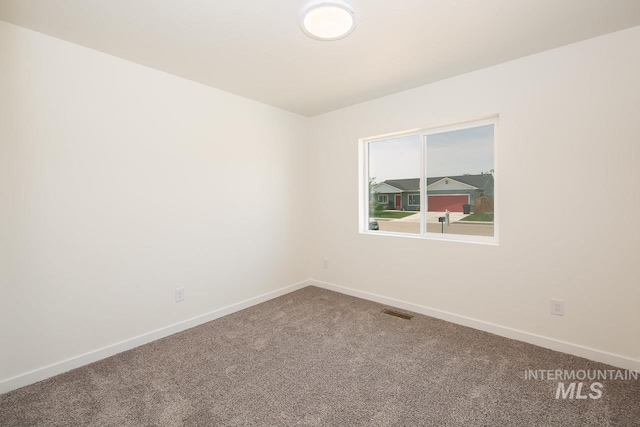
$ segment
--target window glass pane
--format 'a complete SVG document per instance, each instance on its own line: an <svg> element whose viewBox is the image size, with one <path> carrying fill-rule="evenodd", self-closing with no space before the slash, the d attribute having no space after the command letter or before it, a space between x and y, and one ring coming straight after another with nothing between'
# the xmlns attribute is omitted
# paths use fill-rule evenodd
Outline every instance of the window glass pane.
<svg viewBox="0 0 640 427"><path fill-rule="evenodd" d="M371 142L367 144L369 164L369 229L391 232L408 233L420 233L420 202L419 197L421 143L420 135L412 135L403 137Z"/></svg>
<svg viewBox="0 0 640 427"><path fill-rule="evenodd" d="M494 124L452 131L430 134L426 136L427 220L427 232L484 236L494 236ZM443 217L448 219L441 223Z"/></svg>

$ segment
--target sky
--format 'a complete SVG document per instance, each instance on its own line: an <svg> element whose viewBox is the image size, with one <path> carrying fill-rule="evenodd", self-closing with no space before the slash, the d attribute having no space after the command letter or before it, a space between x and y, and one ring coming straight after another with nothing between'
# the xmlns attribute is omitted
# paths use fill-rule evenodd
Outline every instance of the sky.
<svg viewBox="0 0 640 427"><path fill-rule="evenodd" d="M478 174L494 169L494 155L493 151L494 129L493 125L485 125L476 127L427 135L427 177L451 176L469 174ZM421 138L418 134L369 143L369 177L376 177L376 183L391 179L418 178L420 174L420 154Z"/></svg>

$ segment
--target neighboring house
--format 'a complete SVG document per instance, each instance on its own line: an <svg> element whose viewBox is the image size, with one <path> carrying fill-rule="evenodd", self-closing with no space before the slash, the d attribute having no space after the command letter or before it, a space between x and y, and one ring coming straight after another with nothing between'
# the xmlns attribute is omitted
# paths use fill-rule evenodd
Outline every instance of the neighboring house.
<svg viewBox="0 0 640 427"><path fill-rule="evenodd" d="M476 175L469 175L427 178L427 187L426 192L428 196L428 211L443 212L447 210L451 212L462 212L464 203L475 207L476 199L483 195L493 198L493 174L478 174ZM387 180L374 186L372 190L378 202L389 209L416 211L420 211L420 201L419 178L401 179Z"/></svg>

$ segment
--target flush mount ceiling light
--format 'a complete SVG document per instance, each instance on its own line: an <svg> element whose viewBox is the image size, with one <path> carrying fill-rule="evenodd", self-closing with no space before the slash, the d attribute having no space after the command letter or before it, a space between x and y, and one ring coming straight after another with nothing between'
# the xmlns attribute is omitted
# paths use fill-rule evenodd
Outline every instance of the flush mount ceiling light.
<svg viewBox="0 0 640 427"><path fill-rule="evenodd" d="M308 3L303 8L300 15L300 25L303 31L311 37L319 40L328 41L337 40L347 36L355 29L355 10L351 4L344 0L316 0Z"/></svg>

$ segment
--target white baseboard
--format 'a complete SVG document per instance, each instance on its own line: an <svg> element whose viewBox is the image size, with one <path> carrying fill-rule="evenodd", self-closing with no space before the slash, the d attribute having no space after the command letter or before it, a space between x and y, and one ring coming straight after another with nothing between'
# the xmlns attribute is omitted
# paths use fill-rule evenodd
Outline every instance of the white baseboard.
<svg viewBox="0 0 640 427"><path fill-rule="evenodd" d="M310 281L303 281L298 283L269 292L186 320L113 344L40 368L0 381L0 394L34 383L68 371L106 358L142 345L197 326L278 297L310 285Z"/></svg>
<svg viewBox="0 0 640 427"><path fill-rule="evenodd" d="M508 338L528 343L552 350L577 356L623 369L640 372L640 360L630 358L583 346L499 325L412 303L367 292L312 279L309 284L348 295L399 308L480 330Z"/></svg>
<svg viewBox="0 0 640 427"><path fill-rule="evenodd" d="M624 369L640 372L640 360L633 359L591 348L554 339L435 309L367 292L316 280L307 280L200 315L111 345L64 360L17 376L0 381L0 394L31 384L114 355L219 318L311 285L368 300L422 314L454 323L557 351L570 354Z"/></svg>

